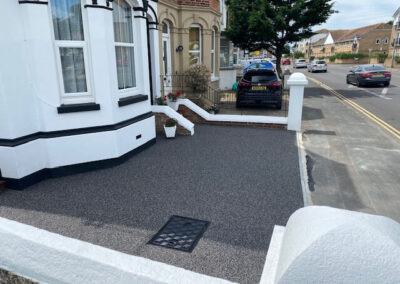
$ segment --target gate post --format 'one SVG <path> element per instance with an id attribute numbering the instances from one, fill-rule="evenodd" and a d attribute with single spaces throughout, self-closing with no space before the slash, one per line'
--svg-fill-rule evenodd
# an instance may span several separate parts
<path id="1" fill-rule="evenodd" d="M 287 83 L 290 88 L 289 104 L 288 121 L 288 125 L 286 129 L 294 131 L 301 131 L 302 112 L 303 108 L 304 89 L 307 84 L 308 86 L 308 81 L 303 73 L 293 73 L 289 78 Z"/>

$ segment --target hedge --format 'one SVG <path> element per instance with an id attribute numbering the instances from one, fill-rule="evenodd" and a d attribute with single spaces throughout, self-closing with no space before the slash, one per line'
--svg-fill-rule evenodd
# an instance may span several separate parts
<path id="1" fill-rule="evenodd" d="M 362 59 L 360 58 L 368 57 L 368 55 L 363 53 L 338 53 L 337 55 L 336 53 L 336 58 L 339 59 L 352 59 L 357 58 Z"/>
<path id="2" fill-rule="evenodd" d="M 336 55 L 331 55 L 333 56 L 329 56 L 329 61 L 331 62 L 335 62 L 336 58 Z"/>
<path id="3" fill-rule="evenodd" d="M 396 63 L 400 64 L 400 56 L 395 56 L 395 59 Z"/>

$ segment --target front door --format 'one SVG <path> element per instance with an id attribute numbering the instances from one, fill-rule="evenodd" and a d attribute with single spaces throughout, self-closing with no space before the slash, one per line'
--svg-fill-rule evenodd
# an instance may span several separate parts
<path id="1" fill-rule="evenodd" d="M 163 31 L 162 44 L 163 56 L 162 61 L 163 59 L 163 65 L 164 95 L 165 95 L 172 91 L 171 60 L 170 38 L 169 30 L 169 26 L 165 23 L 163 23 Z"/>

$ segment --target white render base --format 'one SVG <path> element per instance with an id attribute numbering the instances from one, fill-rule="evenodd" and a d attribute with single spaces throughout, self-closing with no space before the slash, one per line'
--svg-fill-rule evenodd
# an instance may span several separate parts
<path id="1" fill-rule="evenodd" d="M 156 105 L 152 105 L 152 112 L 155 113 L 162 113 L 171 118 L 176 120 L 178 123 L 180 125 L 189 131 L 190 131 L 192 136 L 194 135 L 194 124 L 170 107 L 168 106 Z"/>
<path id="2" fill-rule="evenodd" d="M 8 147 L 0 146 L 0 170 L 4 178 L 20 179 L 43 169 L 50 169 L 64 166 L 96 161 L 119 157 L 148 142 L 156 137 L 155 128 L 155 119 L 154 116 L 114 131 L 105 131 L 87 134 L 66 136 L 55 138 L 43 139 L 39 139 L 14 147 Z M 141 135 L 141 139 L 136 139 L 137 135 Z"/>
<path id="3" fill-rule="evenodd" d="M 197 284 L 227 284 L 232 282 L 188 271 L 174 266 L 119 252 L 78 240 L 66 237 L 0 217 L 0 267 L 32 280 L 42 283 L 91 283 L 102 284 L 115 283 L 168 284 L 178 283 Z"/>
<path id="4" fill-rule="evenodd" d="M 279 255 L 281 248 L 282 243 L 285 230 L 285 227 L 281 226 L 275 226 L 273 232 L 267 254 L 266 260 L 262 274 L 260 284 L 274 284 L 274 280 L 276 276 L 277 268 L 279 259 Z"/>
<path id="5" fill-rule="evenodd" d="M 211 114 L 204 110 L 188 99 L 178 99 L 178 103 L 181 105 L 184 105 L 200 116 L 204 119 L 208 121 L 232 122 L 256 123 L 262 123 L 279 124 L 286 125 L 288 121 L 287 117 L 262 116 L 242 115 L 229 115 Z"/>

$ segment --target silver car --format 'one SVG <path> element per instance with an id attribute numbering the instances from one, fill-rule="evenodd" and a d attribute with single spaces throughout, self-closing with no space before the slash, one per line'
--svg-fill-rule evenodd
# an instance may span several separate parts
<path id="1" fill-rule="evenodd" d="M 323 60 L 314 60 L 307 66 L 308 72 L 327 72 L 328 68 L 327 63 Z"/>
<path id="2" fill-rule="evenodd" d="M 305 59 L 296 59 L 294 63 L 293 62 L 293 67 L 297 69 L 298 68 L 307 68 L 307 63 Z"/>

